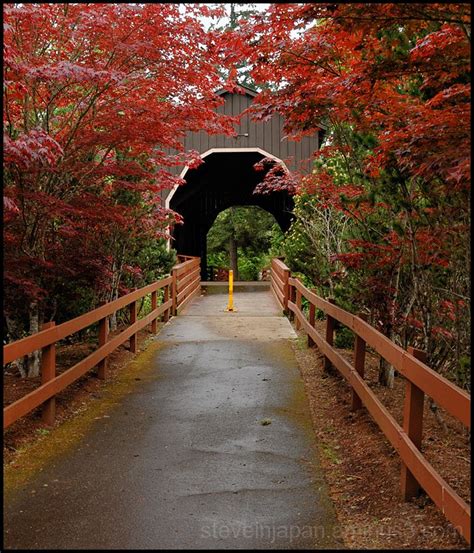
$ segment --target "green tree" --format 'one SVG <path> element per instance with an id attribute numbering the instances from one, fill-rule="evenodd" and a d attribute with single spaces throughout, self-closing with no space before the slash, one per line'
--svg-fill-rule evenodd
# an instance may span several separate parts
<path id="1" fill-rule="evenodd" d="M 281 238 L 282 232 L 272 215 L 264 210 L 254 206 L 238 207 L 234 206 L 220 213 L 217 217 L 207 236 L 208 252 L 208 265 L 227 265 L 233 270 L 235 280 L 257 280 L 259 271 L 268 263 L 270 250 Z"/>
<path id="2" fill-rule="evenodd" d="M 218 20 L 210 29 L 221 32 L 230 31 L 235 31 L 243 21 L 246 21 L 259 12 L 254 3 L 247 4 L 239 3 L 224 4 L 226 14 Z M 256 89 L 254 80 L 251 76 L 249 62 L 245 60 L 236 64 L 236 67 L 239 83 L 252 89 Z M 221 73 L 226 79 L 229 74 L 228 69 L 221 68 Z"/>

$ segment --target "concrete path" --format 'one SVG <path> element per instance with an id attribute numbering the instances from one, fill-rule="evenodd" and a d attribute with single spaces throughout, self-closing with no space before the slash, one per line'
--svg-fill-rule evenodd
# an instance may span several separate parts
<path id="1" fill-rule="evenodd" d="M 334 516 L 318 464 L 308 405 L 290 343 L 295 334 L 266 287 L 237 288 L 234 313 L 225 312 L 227 297 L 218 286 L 211 286 L 205 295 L 193 301 L 184 314 L 172 319 L 157 337 L 159 344 L 153 358 L 153 370 L 103 418 L 99 419 L 75 449 L 57 459 L 25 486 L 9 495 L 5 508 L 5 543 L 7 549 L 311 549 L 342 548 L 335 536 Z"/>

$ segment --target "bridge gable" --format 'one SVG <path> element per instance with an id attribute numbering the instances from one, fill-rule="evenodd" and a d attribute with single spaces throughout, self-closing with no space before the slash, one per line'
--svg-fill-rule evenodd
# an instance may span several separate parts
<path id="1" fill-rule="evenodd" d="M 184 140 L 185 150 L 196 150 L 205 155 L 211 150 L 224 149 L 231 149 L 238 151 L 260 150 L 268 153 L 275 158 L 284 161 L 289 170 L 308 170 L 309 165 L 307 161 L 315 150 L 319 149 L 320 139 L 319 132 L 312 136 L 304 137 L 298 142 L 286 138 L 283 129 L 284 121 L 281 116 L 275 115 L 265 122 L 258 122 L 251 120 L 250 115 L 246 114 L 241 117 L 240 123 L 236 128 L 238 134 L 237 138 L 223 135 L 210 135 L 204 131 L 187 133 Z M 224 103 L 216 109 L 218 113 L 234 116 L 242 114 L 251 104 L 257 93 L 249 88 L 242 87 L 245 93 L 231 93 L 224 90 L 219 93 L 224 98 Z M 163 200 L 167 199 L 169 203 L 174 191 L 164 191 Z M 185 175 L 184 167 L 176 167 L 173 172 L 178 175 Z"/>

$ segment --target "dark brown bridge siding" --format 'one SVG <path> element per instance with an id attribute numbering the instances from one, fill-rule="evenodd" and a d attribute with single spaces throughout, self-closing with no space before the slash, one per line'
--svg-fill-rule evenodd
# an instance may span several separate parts
<path id="1" fill-rule="evenodd" d="M 319 150 L 319 139 L 318 134 L 310 137 L 305 137 L 299 142 L 291 141 L 283 137 L 283 119 L 279 116 L 273 116 L 268 122 L 254 122 L 246 114 L 241 120 L 238 130 L 239 134 L 249 133 L 249 137 L 241 136 L 235 138 L 219 135 L 209 135 L 205 132 L 188 132 L 185 139 L 185 150 L 195 149 L 202 154 L 213 148 L 241 148 L 258 147 L 286 162 L 290 157 L 292 161 L 286 164 L 291 171 L 299 167 L 304 170 L 309 169 L 306 164 L 301 165 L 302 161 L 308 159 L 314 151 Z M 245 94 L 222 92 L 225 103 L 216 110 L 220 113 L 236 116 L 242 113 L 252 102 L 254 93 L 250 91 Z M 177 167 L 173 169 L 173 174 L 180 174 L 183 168 Z M 170 192 L 165 190 L 161 198 L 166 198 Z"/>

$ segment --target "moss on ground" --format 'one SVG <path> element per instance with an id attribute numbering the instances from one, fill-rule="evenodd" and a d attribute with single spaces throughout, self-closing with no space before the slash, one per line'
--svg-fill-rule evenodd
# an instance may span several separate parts
<path id="1" fill-rule="evenodd" d="M 86 401 L 86 405 L 77 410 L 73 417 L 58 426 L 48 430 L 44 429 L 39 439 L 29 443 L 18 451 L 13 461 L 4 467 L 4 491 L 5 497 L 20 486 L 24 486 L 34 475 L 43 470 L 44 467 L 58 457 L 65 454 L 83 438 L 93 425 L 95 421 L 107 415 L 125 395 L 133 391 L 138 382 L 137 377 L 146 377 L 155 366 L 151 361 L 156 352 L 162 344 L 155 340 L 151 340 L 146 349 L 137 355 L 125 368 L 121 370 L 116 379 L 107 384 L 100 399 L 91 398 Z M 160 378 L 155 373 L 152 378 Z"/>

